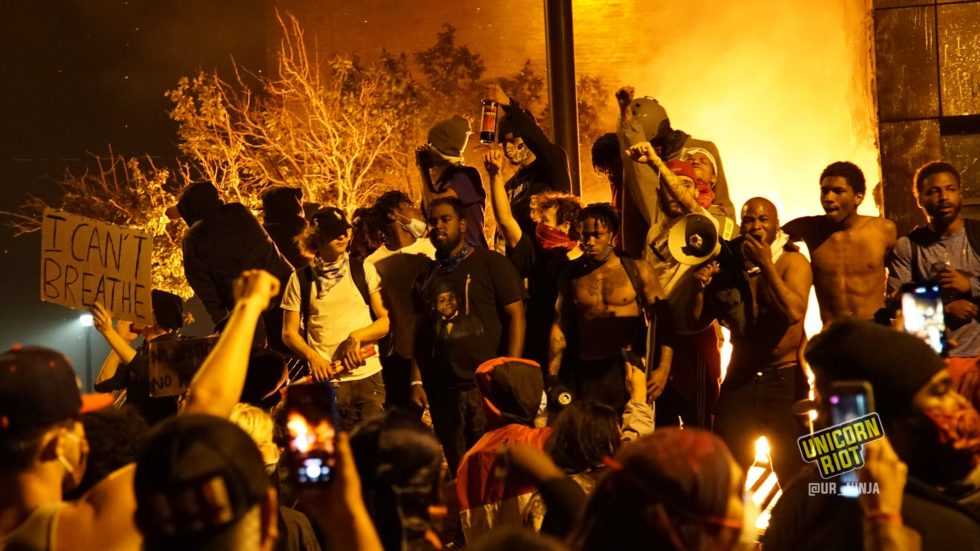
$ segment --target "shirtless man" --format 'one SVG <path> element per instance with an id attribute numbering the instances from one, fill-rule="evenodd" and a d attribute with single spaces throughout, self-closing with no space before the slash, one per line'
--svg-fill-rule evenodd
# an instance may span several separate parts
<path id="1" fill-rule="evenodd" d="M 654 400 L 661 394 L 669 376 L 672 351 L 667 340 L 672 324 L 664 293 L 650 265 L 645 261 L 622 258 L 614 252 L 612 241 L 620 222 L 617 211 L 606 202 L 587 206 L 580 213 L 582 256 L 569 264 L 562 273 L 556 307 L 557 313 L 552 329 L 549 363 L 549 376 L 553 381 L 559 373 L 568 343 L 565 336 L 570 336 L 571 348 L 575 355 L 565 362 L 569 369 L 568 379 L 576 400 L 588 399 L 606 403 L 621 413 L 629 398 L 625 384 L 621 349 L 630 348 L 642 357 L 647 349 L 647 327 L 644 315 L 651 316 L 656 309 L 658 354 L 658 368 L 650 373 L 648 381 L 649 397 Z"/>
<path id="2" fill-rule="evenodd" d="M 744 205 L 741 212 L 741 237 L 727 244 L 731 254 L 722 255 L 719 261 L 700 268 L 693 276 L 701 283 L 691 302 L 691 315 L 699 324 L 717 319 L 731 331 L 733 350 L 730 365 L 721 390 L 714 429 L 726 442 L 738 462 L 747 470 L 754 460 L 754 440 L 764 433 L 774 450 L 775 468 L 779 481 L 788 482 L 802 465 L 801 457 L 796 451 L 796 441 L 802 429 L 792 412 L 793 403 L 807 395 L 806 379 L 797 356 L 805 336 L 803 324 L 812 277 L 810 264 L 779 228 L 776 207 L 765 198 L 752 198 Z"/>
<path id="3" fill-rule="evenodd" d="M 825 327 L 835 320 L 846 318 L 873 319 L 876 312 L 884 306 L 886 285 L 885 260 L 897 240 L 896 224 L 887 219 L 856 214 L 857 208 L 863 201 L 866 189 L 864 176 L 857 166 L 849 162 L 835 162 L 824 169 L 820 177 L 821 203 L 826 215 L 798 218 L 786 224 L 783 229 L 793 241 L 803 239 L 809 248 L 815 289 L 822 321 Z"/>

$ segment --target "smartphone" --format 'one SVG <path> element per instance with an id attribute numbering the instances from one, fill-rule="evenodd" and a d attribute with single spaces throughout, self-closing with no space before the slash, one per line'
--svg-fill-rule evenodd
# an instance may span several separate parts
<path id="1" fill-rule="evenodd" d="M 838 381 L 831 384 L 830 391 L 827 401 L 830 411 L 833 424 L 837 425 L 867 415 L 875 410 L 871 385 L 866 381 Z M 860 493 L 856 472 L 852 471 L 839 476 L 838 495 L 853 499 L 858 497 Z"/>
<path id="2" fill-rule="evenodd" d="M 620 349 L 622 360 L 627 363 L 631 364 L 647 372 L 644 360 L 637 354 L 631 350 L 624 348 Z"/>
<path id="3" fill-rule="evenodd" d="M 944 311 L 939 284 L 912 284 L 904 285 L 899 291 L 905 331 L 922 339 L 938 354 L 943 354 L 946 350 Z"/>
<path id="4" fill-rule="evenodd" d="M 334 387 L 328 383 L 312 383 L 289 386 L 286 397 L 286 424 L 289 443 L 286 452 L 289 470 L 294 482 L 299 485 L 316 485 L 329 483 L 333 477 L 336 465 L 337 413 Z"/>

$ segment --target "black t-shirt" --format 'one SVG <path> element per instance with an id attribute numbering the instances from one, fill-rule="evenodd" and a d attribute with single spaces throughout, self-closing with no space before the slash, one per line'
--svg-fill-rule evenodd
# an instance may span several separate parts
<path id="1" fill-rule="evenodd" d="M 534 224 L 530 218 L 530 200 L 533 195 L 547 191 L 557 191 L 570 194 L 571 186 L 566 153 L 561 147 L 551 142 L 528 112 L 522 109 L 516 101 L 511 100 L 510 104 L 503 107 L 507 119 L 536 158 L 532 163 L 519 169 L 505 184 L 513 215 L 525 232 L 533 234 Z"/>
<path id="2" fill-rule="evenodd" d="M 419 316 L 416 328 L 415 355 L 427 383 L 432 381 L 455 388 L 471 388 L 475 385 L 473 374 L 481 363 L 505 353 L 507 343 L 504 335 L 506 324 L 505 306 L 527 298 L 519 273 L 508 260 L 498 253 L 475 247 L 471 253 L 450 272 L 444 272 L 435 261 L 422 271 L 416 280 L 413 291 Z"/>
<path id="3" fill-rule="evenodd" d="M 99 392 L 107 392 L 126 389 L 126 404 L 135 408 L 146 421 L 151 425 L 176 414 L 178 405 L 175 397 L 150 397 L 149 362 L 148 343 L 144 342 L 137 350 L 137 353 L 128 364 L 120 364 L 113 377 L 96 385 L 95 390 Z M 166 333 L 152 340 L 158 342 L 178 340 L 182 337 L 172 333 Z"/>
<path id="4" fill-rule="evenodd" d="M 506 256 L 514 265 L 526 283 L 529 296 L 526 309 L 526 317 L 527 325 L 524 352 L 524 357 L 546 366 L 550 331 L 555 315 L 555 306 L 559 292 L 558 280 L 562 271 L 569 261 L 566 249 L 558 247 L 549 250 L 541 247 L 537 240 L 524 231 L 516 246 L 506 249 Z"/>
<path id="5" fill-rule="evenodd" d="M 531 220 L 531 196 L 548 191 L 557 191 L 568 192 L 557 183 L 561 181 L 561 177 L 554 174 L 552 164 L 541 158 L 537 158 L 530 165 L 520 168 L 504 185 L 509 198 L 513 215 L 525 233 L 533 232 L 535 223 Z M 563 155 L 559 147 L 556 154 Z"/>

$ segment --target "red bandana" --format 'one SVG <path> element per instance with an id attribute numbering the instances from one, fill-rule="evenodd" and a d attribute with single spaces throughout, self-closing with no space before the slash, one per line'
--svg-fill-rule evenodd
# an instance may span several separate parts
<path id="1" fill-rule="evenodd" d="M 557 229 L 542 223 L 538 223 L 535 228 L 535 236 L 542 247 L 547 250 L 559 247 L 563 248 L 567 250 L 571 250 L 579 243 L 572 239 L 565 233 Z"/>

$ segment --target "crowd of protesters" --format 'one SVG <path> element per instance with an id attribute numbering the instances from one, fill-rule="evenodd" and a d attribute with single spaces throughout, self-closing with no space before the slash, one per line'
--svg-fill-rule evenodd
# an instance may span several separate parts
<path id="1" fill-rule="evenodd" d="M 962 218 L 961 174 L 941 160 L 923 165 L 909 184 L 929 222 L 902 238 L 891 221 L 856 214 L 866 192 L 864 176 L 852 162 L 834 162 L 811 181 L 825 213 L 782 223 L 771 200 L 752 197 L 736 215 L 717 146 L 673 128 L 663 106 L 624 87 L 615 95 L 621 114 L 617 130 L 598 139 L 591 150 L 595 169 L 610 180 L 610 202 L 584 205 L 571 190 L 566 155 L 506 91 L 491 85 L 487 96 L 503 108 L 497 144 L 483 145 L 484 169 L 464 165 L 470 123 L 460 115 L 434 124 L 416 155 L 422 186 L 414 195 L 389 190 L 349 215 L 333 205 L 305 208 L 300 190 L 274 187 L 263 196 L 262 222 L 239 203 L 224 203 L 212 182 L 191 183 L 172 212 L 188 222 L 183 248 L 186 279 L 216 325 L 217 340 L 180 397 L 155 396 L 150 365 L 150 343 L 180 344 L 184 312 L 179 296 L 153 291 L 153 325 L 116 321 L 101 304 L 91 305 L 95 326 L 111 347 L 92 394 L 82 394 L 65 356 L 42 346 L 15 346 L 0 356 L 0 550 L 96 549 L 383 550 L 458 548 L 605 550 L 980 549 L 980 223 Z M 829 403 L 837 384 L 857 381 L 870 391 L 885 436 L 864 445 L 855 479 L 867 490 L 855 499 L 834 495 L 798 447 L 797 439 L 834 424 Z M 338 425 L 327 427 L 330 482 L 312 483 L 298 474 L 290 399 L 301 394 L 335 403 Z M 909 284 L 940 286 L 949 342 L 942 357 L 919 338 L 903 331 L 898 295 Z M 782 492 L 760 523 L 759 501 L 745 487 L 748 470 L 773 469 Z M 802 326 L 813 286 L 825 329 L 808 338 Z M 721 380 L 720 327 L 729 331 L 733 349 L 725 380 Z M 765 435 L 771 458 L 759 466 L 754 444 Z M 505 182 L 504 159 L 514 171 Z"/>

